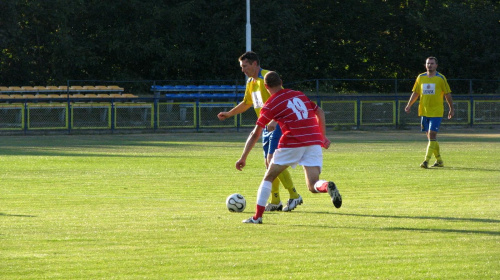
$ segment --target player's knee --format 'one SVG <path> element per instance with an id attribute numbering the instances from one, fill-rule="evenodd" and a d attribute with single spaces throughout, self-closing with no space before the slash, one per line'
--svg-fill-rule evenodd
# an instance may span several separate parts
<path id="1" fill-rule="evenodd" d="M 277 177 L 278 176 L 273 176 L 275 175 L 271 173 L 267 173 L 264 177 L 264 180 L 267 181 L 273 182 Z"/>

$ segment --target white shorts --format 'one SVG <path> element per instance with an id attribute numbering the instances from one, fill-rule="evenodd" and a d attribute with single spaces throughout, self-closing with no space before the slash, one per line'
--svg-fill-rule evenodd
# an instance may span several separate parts
<path id="1" fill-rule="evenodd" d="M 276 150 L 272 159 L 271 163 L 290 166 L 294 169 L 297 165 L 297 164 L 308 167 L 311 166 L 318 166 L 322 169 L 322 164 L 323 158 L 322 153 L 322 149 L 320 145 L 315 145 L 311 146 L 308 146 L 296 148 L 281 148 Z"/>

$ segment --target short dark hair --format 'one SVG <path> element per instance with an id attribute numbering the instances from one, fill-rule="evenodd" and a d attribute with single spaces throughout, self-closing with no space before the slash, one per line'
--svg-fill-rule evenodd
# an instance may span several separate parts
<path id="1" fill-rule="evenodd" d="M 431 56 L 427 58 L 426 61 L 430 59 L 433 59 L 437 65 L 438 63 L 438 61 L 436 57 L 432 56 Z"/>
<path id="2" fill-rule="evenodd" d="M 267 73 L 264 78 L 264 83 L 270 87 L 272 88 L 283 85 L 282 84 L 282 81 L 278 73 L 274 71 L 271 71 Z"/>
<path id="3" fill-rule="evenodd" d="M 260 65 L 260 61 L 258 56 L 255 52 L 251 51 L 247 51 L 239 57 L 239 61 L 248 60 L 248 62 L 253 63 L 255 60 L 257 63 L 257 65 Z"/>

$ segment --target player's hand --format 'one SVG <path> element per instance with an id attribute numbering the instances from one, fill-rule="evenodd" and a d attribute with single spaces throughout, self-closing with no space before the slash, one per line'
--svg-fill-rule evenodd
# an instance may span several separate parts
<path id="1" fill-rule="evenodd" d="M 245 166 L 246 165 L 246 161 L 241 159 L 239 159 L 236 163 L 235 167 L 236 167 L 237 170 L 242 171 L 242 170 Z"/>
<path id="2" fill-rule="evenodd" d="M 230 116 L 228 116 L 228 112 L 220 112 L 217 116 L 221 121 L 226 119 Z"/>
<path id="3" fill-rule="evenodd" d="M 407 106 L 405 108 L 405 112 L 408 113 L 410 113 L 411 109 L 411 107 Z"/>
<path id="4" fill-rule="evenodd" d="M 274 131 L 276 129 L 277 123 L 275 120 L 271 120 L 271 122 L 267 124 L 266 128 L 267 128 L 268 131 Z"/>
<path id="5" fill-rule="evenodd" d="M 331 141 L 327 138 L 325 137 L 324 141 L 323 142 L 323 146 L 326 150 L 327 149 L 330 147 L 331 143 Z"/>
<path id="6" fill-rule="evenodd" d="M 450 108 L 448 116 L 448 119 L 451 119 L 454 115 L 454 108 Z"/>

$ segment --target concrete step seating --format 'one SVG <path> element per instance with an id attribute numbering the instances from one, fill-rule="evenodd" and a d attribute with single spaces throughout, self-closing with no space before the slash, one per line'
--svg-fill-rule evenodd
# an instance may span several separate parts
<path id="1" fill-rule="evenodd" d="M 48 99 L 77 98 L 129 98 L 137 98 L 138 96 L 128 93 L 123 93 L 125 89 L 116 85 L 102 86 L 70 86 L 69 88 L 66 86 L 12 86 L 7 87 L 5 86 L 0 86 L 0 99 Z"/>
<path id="2" fill-rule="evenodd" d="M 150 90 L 156 93 L 165 94 L 165 97 L 171 99 L 191 100 L 200 99 L 238 99 L 242 99 L 245 91 L 245 86 L 235 85 L 167 85 L 153 85 Z"/>

